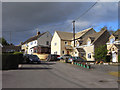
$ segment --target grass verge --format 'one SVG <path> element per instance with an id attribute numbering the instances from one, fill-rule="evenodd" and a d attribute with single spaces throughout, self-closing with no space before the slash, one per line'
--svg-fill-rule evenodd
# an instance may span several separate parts
<path id="1" fill-rule="evenodd" d="M 118 77 L 120 77 L 120 72 L 111 72 L 108 74 Z"/>

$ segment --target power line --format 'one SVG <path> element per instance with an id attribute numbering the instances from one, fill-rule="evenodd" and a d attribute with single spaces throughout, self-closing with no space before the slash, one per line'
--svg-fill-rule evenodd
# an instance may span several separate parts
<path id="1" fill-rule="evenodd" d="M 84 13 L 74 20 L 72 21 L 75 21 L 79 19 L 83 16 L 92 8 L 98 3 L 96 1 L 91 7 L 87 9 Z M 1 31 L 4 32 L 22 32 L 29 31 L 33 31 L 33 29 L 31 30 L 27 30 L 15 31 L 9 31 L 11 30 L 7 31 Z M 60 25 L 64 25 L 66 23 L 60 23 L 62 24 L 57 24 L 50 26 L 47 27 L 52 27 Z M 72 22 L 71 21 L 71 23 L 72 23 Z M 45 27 L 46 27 L 46 26 L 45 25 Z"/>
<path id="2" fill-rule="evenodd" d="M 75 21 L 79 19 L 83 16 L 91 9 L 98 3 L 96 1 L 95 3 L 82 14 L 77 18 L 74 20 L 72 21 Z"/>

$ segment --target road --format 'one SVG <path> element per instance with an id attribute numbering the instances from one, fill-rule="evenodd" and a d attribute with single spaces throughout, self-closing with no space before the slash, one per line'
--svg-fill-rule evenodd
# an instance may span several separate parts
<path id="1" fill-rule="evenodd" d="M 4 88 L 118 88 L 117 79 L 116 77 L 109 75 L 106 73 L 97 71 L 93 69 L 89 70 L 89 69 L 82 68 L 79 66 L 77 66 L 60 62 L 44 62 L 41 64 L 26 64 L 22 65 L 22 67 L 17 70 L 13 70 L 3 71 L 3 75 L 2 86 Z"/>

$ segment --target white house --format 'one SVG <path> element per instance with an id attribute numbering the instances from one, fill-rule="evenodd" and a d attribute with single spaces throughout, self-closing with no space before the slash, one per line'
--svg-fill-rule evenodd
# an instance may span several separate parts
<path id="1" fill-rule="evenodd" d="M 48 31 L 43 33 L 37 32 L 37 35 L 34 36 L 30 38 L 23 43 L 22 42 L 22 47 L 21 47 L 24 52 L 24 53 L 28 54 L 37 53 L 50 53 L 50 49 L 52 36 Z"/>

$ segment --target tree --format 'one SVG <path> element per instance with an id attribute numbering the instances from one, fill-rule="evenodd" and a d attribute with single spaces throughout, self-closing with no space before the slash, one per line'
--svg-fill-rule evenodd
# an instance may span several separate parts
<path id="1" fill-rule="evenodd" d="M 105 25 L 102 29 L 101 27 L 101 31 L 104 30 L 108 29 L 107 28 Z"/>
<path id="2" fill-rule="evenodd" d="M 0 39 L 0 43 L 2 43 L 2 45 L 9 45 L 9 44 L 2 36 Z"/>
<path id="3" fill-rule="evenodd" d="M 94 58 L 98 61 L 102 60 L 106 61 L 107 51 L 106 45 L 102 45 L 104 46 L 101 46 L 97 48 L 95 48 L 95 51 Z"/>

